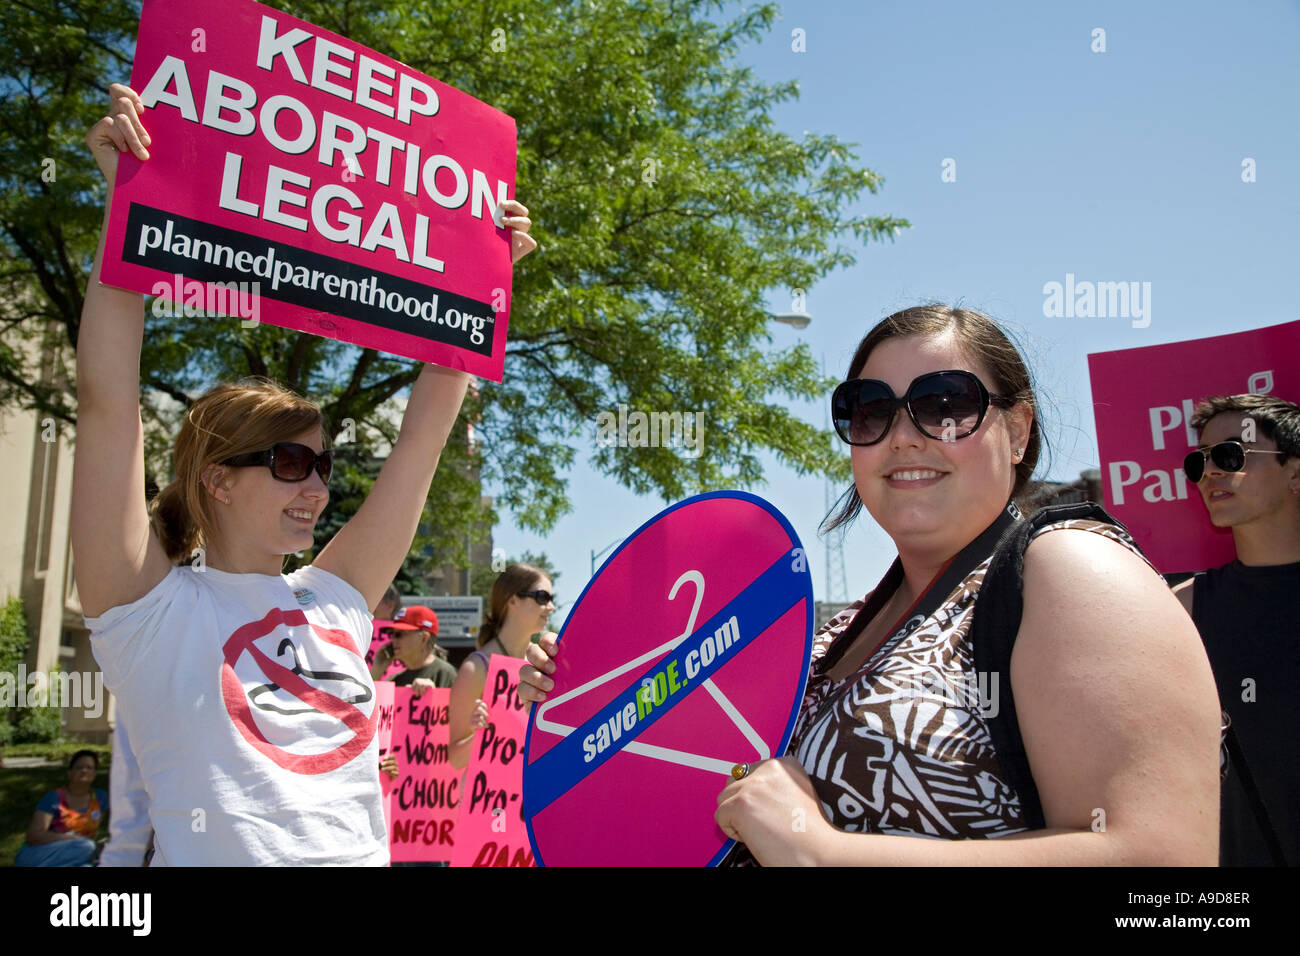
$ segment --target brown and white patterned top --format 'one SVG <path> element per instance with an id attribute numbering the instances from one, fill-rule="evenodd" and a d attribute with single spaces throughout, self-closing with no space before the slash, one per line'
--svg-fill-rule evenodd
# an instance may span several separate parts
<path id="1" fill-rule="evenodd" d="M 1004 779 L 985 720 L 996 714 L 999 698 L 998 675 L 977 675 L 970 633 L 975 602 L 990 561 L 986 560 L 964 578 L 930 618 L 915 620 L 880 646 L 857 673 L 837 683 L 810 666 L 808 684 L 789 753 L 797 757 L 811 778 L 826 817 L 841 830 L 952 839 L 1000 837 L 1026 830 L 1018 796 Z M 817 634 L 811 658 L 814 666 L 863 605 L 865 599 L 845 609 Z M 1036 535 L 1063 528 L 1087 530 L 1109 537 L 1141 555 L 1123 529 L 1087 519 L 1046 524 Z"/>

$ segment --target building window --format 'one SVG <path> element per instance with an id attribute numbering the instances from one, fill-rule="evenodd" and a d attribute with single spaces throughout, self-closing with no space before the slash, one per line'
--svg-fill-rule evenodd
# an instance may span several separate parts
<path id="1" fill-rule="evenodd" d="M 34 573 L 37 578 L 43 578 L 48 568 L 50 548 L 50 532 L 52 527 L 55 492 L 55 482 L 57 474 L 57 442 L 40 442 L 43 450 L 37 453 L 39 474 L 37 480 L 40 490 Z"/>

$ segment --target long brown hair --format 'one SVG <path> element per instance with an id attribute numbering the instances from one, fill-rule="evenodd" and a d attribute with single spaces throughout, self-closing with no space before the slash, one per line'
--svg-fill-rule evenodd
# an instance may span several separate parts
<path id="1" fill-rule="evenodd" d="M 270 380 L 255 378 L 213 387 L 190 406 L 177 438 L 174 453 L 174 479 L 164 487 L 152 503 L 151 516 L 152 526 L 169 559 L 175 563 L 187 559 L 195 550 L 211 542 L 215 524 L 211 497 L 200 480 L 205 467 L 237 455 L 259 451 L 313 428 L 323 428 L 323 415 L 315 404 Z"/>
<path id="2" fill-rule="evenodd" d="M 969 356 L 981 360 L 994 380 L 985 384 L 992 392 L 1029 405 L 1033 413 L 1031 426 L 1023 457 L 1017 465 L 1012 497 L 1019 498 L 1029 483 L 1045 443 L 1030 373 L 1020 353 L 1004 331 L 990 317 L 973 310 L 933 303 L 901 310 L 882 320 L 861 341 L 850 364 L 846 380 L 858 379 L 873 350 L 887 339 L 907 337 L 936 337 L 951 333 Z M 823 534 L 854 521 L 863 507 L 855 484 L 851 484 L 824 520 L 821 529 Z"/>
<path id="3" fill-rule="evenodd" d="M 492 587 L 489 599 L 489 606 L 477 639 L 477 647 L 481 648 L 498 635 L 505 622 L 509 600 L 521 591 L 532 589 L 543 577 L 550 577 L 545 570 L 532 564 L 518 562 L 510 565 L 498 576 Z"/>

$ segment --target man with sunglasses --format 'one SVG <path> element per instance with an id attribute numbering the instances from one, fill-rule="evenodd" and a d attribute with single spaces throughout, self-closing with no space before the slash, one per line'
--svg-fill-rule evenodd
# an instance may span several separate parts
<path id="1" fill-rule="evenodd" d="M 1228 741 L 1230 764 L 1222 792 L 1220 851 L 1221 865 L 1300 865 L 1300 693 L 1300 617 L 1297 613 L 1300 590 L 1300 406 L 1278 398 L 1259 394 L 1208 398 L 1197 406 L 1192 420 L 1200 445 L 1184 459 L 1187 479 L 1196 482 L 1213 526 L 1231 528 L 1238 558 L 1229 564 L 1202 572 L 1174 590 L 1201 632 L 1215 676 L 1222 706 L 1232 721 Z"/>

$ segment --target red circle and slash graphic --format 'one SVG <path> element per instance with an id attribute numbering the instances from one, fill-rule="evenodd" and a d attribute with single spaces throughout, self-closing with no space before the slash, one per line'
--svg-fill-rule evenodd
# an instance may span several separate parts
<path id="1" fill-rule="evenodd" d="M 361 659 L 361 653 L 348 632 L 312 624 L 301 609 L 288 610 L 273 608 L 263 619 L 239 627 L 225 643 L 222 676 L 223 699 L 234 724 L 246 741 L 281 767 L 299 774 L 319 774 L 338 768 L 366 749 L 376 733 L 378 708 L 372 707 L 370 715 L 365 715 L 354 705 L 312 686 L 298 674 L 271 659 L 253 642 L 280 627 L 309 626 L 319 639 L 347 650 Z M 237 661 L 245 652 L 249 653 L 268 680 L 320 713 L 338 719 L 353 732 L 353 736 L 338 747 L 319 754 L 294 754 L 270 742 L 254 720 L 246 691 L 234 669 Z"/>

